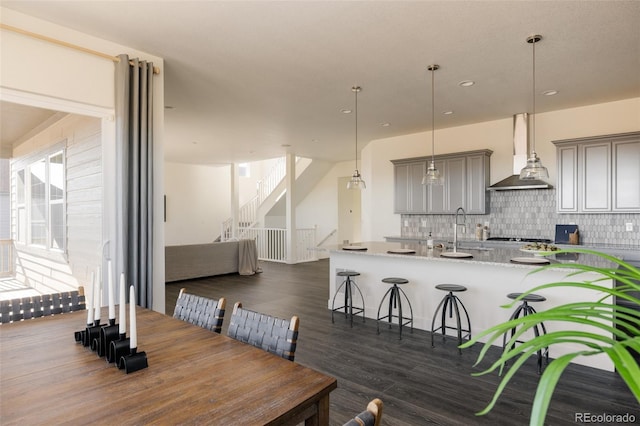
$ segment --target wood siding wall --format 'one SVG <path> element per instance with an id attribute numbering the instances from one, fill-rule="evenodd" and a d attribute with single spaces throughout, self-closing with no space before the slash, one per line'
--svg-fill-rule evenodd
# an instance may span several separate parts
<path id="1" fill-rule="evenodd" d="M 91 292 L 90 277 L 101 261 L 102 245 L 102 201 L 103 197 L 102 168 L 101 121 L 95 118 L 73 115 L 68 115 L 45 130 L 14 149 L 13 171 L 29 162 L 34 155 L 48 150 L 64 140 L 66 175 L 66 249 L 64 253 L 16 244 L 17 256 L 16 277 L 42 292 L 63 291 L 77 288 L 80 284 Z M 12 236 L 16 239 L 16 212 L 12 209 Z M 12 193 L 15 193 L 15 173 L 11 173 Z"/>

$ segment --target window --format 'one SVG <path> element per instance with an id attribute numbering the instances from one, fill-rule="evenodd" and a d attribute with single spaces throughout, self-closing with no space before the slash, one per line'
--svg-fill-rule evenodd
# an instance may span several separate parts
<path id="1" fill-rule="evenodd" d="M 16 217 L 16 240 L 23 244 L 59 251 L 65 251 L 65 237 L 66 233 L 65 214 L 65 174 L 64 151 L 57 151 L 53 153 L 30 158 L 26 165 L 16 171 L 15 199 Z"/>
<path id="2" fill-rule="evenodd" d="M 239 163 L 238 165 L 239 171 L 238 169 L 239 177 L 250 177 L 250 164 L 248 163 Z"/>
<path id="3" fill-rule="evenodd" d="M 49 157 L 49 182 L 49 216 L 50 242 L 49 247 L 53 249 L 64 250 L 65 245 L 64 240 L 65 233 L 64 210 L 65 178 L 63 156 L 63 152 L 59 152 Z"/>
<path id="4" fill-rule="evenodd" d="M 46 177 L 45 172 L 47 162 L 43 159 L 31 164 L 29 172 L 30 183 L 29 187 L 30 191 L 30 237 L 30 243 L 34 245 L 45 246 L 47 237 L 46 216 L 46 198 L 45 181 Z"/>
<path id="5" fill-rule="evenodd" d="M 16 184 L 16 203 L 17 221 L 16 219 L 17 228 L 16 232 L 17 236 L 17 241 L 23 244 L 26 244 L 26 231 L 27 227 L 26 208 L 26 189 L 25 170 L 24 169 L 17 171 Z"/>

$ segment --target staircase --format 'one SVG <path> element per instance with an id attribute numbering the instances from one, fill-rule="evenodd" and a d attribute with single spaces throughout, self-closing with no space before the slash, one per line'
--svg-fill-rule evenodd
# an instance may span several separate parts
<path id="1" fill-rule="evenodd" d="M 238 230 L 239 238 L 245 238 L 242 234 L 243 230 L 257 226 L 259 222 L 258 217 L 258 207 L 273 193 L 275 188 L 283 181 L 286 173 L 286 169 L 285 156 L 277 159 L 276 163 L 267 174 L 265 178 L 259 181 L 256 193 L 256 195 L 240 207 L 238 214 Z M 233 218 L 228 218 L 222 223 L 220 240 L 225 241 L 233 237 L 232 232 Z"/>
<path id="2" fill-rule="evenodd" d="M 287 232 L 284 221 L 277 226 L 265 227 L 259 227 L 267 221 L 274 222 L 268 217 L 285 217 L 286 200 L 283 196 L 286 191 L 286 184 L 284 179 L 286 174 L 286 157 L 278 159 L 265 178 L 259 181 L 256 195 L 240 207 L 238 214 L 238 222 L 237 239 L 256 239 L 259 259 L 280 262 L 285 262 L 288 258 L 286 251 Z M 328 172 L 332 163 L 296 157 L 296 194 L 306 194 Z M 296 258 L 298 262 L 304 261 L 317 260 L 317 255 L 315 251 L 315 229 L 296 229 Z M 222 223 L 220 241 L 224 241 L 233 238 L 233 218 L 229 218 Z M 295 207 L 304 197 L 299 195 L 294 201 Z"/>

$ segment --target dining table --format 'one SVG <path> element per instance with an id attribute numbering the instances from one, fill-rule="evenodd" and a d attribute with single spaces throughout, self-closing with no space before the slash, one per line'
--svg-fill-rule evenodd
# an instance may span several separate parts
<path id="1" fill-rule="evenodd" d="M 73 338 L 74 333 L 86 327 L 86 310 L 0 325 L 0 425 L 74 424 L 137 425 L 160 424 L 267 425 L 329 425 L 329 394 L 338 386 L 335 378 L 228 337 L 154 311 L 137 306 L 136 311 L 138 353 L 145 352 L 149 366 L 128 374 Z"/>

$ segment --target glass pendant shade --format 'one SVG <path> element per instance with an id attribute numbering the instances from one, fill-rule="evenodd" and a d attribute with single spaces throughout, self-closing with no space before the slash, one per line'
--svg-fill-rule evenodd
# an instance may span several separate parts
<path id="1" fill-rule="evenodd" d="M 520 171 L 520 180 L 536 180 L 545 179 L 549 177 L 547 168 L 543 166 L 540 159 L 535 152 L 535 130 L 536 107 L 535 98 L 536 94 L 535 51 L 535 44 L 542 39 L 542 35 L 535 35 L 527 38 L 526 41 L 531 44 L 533 53 L 532 58 L 533 69 L 532 74 L 532 94 L 533 114 L 532 112 L 533 126 L 532 150 L 527 160 L 526 166 Z"/>
<path id="2" fill-rule="evenodd" d="M 358 140 L 358 104 L 357 97 L 358 93 L 362 90 L 360 86 L 355 86 L 351 88 L 355 95 L 355 170 L 351 178 L 347 184 L 347 189 L 360 190 L 366 189 L 366 185 L 360 174 L 358 170 L 358 164 L 357 160 L 358 152 L 357 144 Z"/>
<path id="3" fill-rule="evenodd" d="M 359 190 L 366 189 L 366 185 L 360 174 L 358 170 L 355 170 L 354 174 L 352 176 L 347 185 L 347 188 L 350 189 Z"/>
<path id="4" fill-rule="evenodd" d="M 442 185 L 444 182 L 439 170 L 435 166 L 434 161 L 431 161 L 424 176 L 422 180 L 422 185 Z"/>
<path id="5" fill-rule="evenodd" d="M 521 180 L 545 179 L 549 177 L 547 168 L 543 166 L 539 158 L 535 152 L 532 152 L 531 156 L 527 160 L 527 165 L 521 170 L 520 175 Z"/>
<path id="6" fill-rule="evenodd" d="M 432 115 L 431 120 L 432 124 L 431 143 L 431 156 L 432 158 L 429 164 L 426 172 L 422 180 L 422 185 L 443 185 L 444 181 L 443 177 L 438 169 L 436 168 L 434 159 L 435 145 L 435 106 L 434 83 L 434 72 L 439 69 L 439 65 L 433 64 L 427 68 L 431 73 L 431 111 Z"/>

